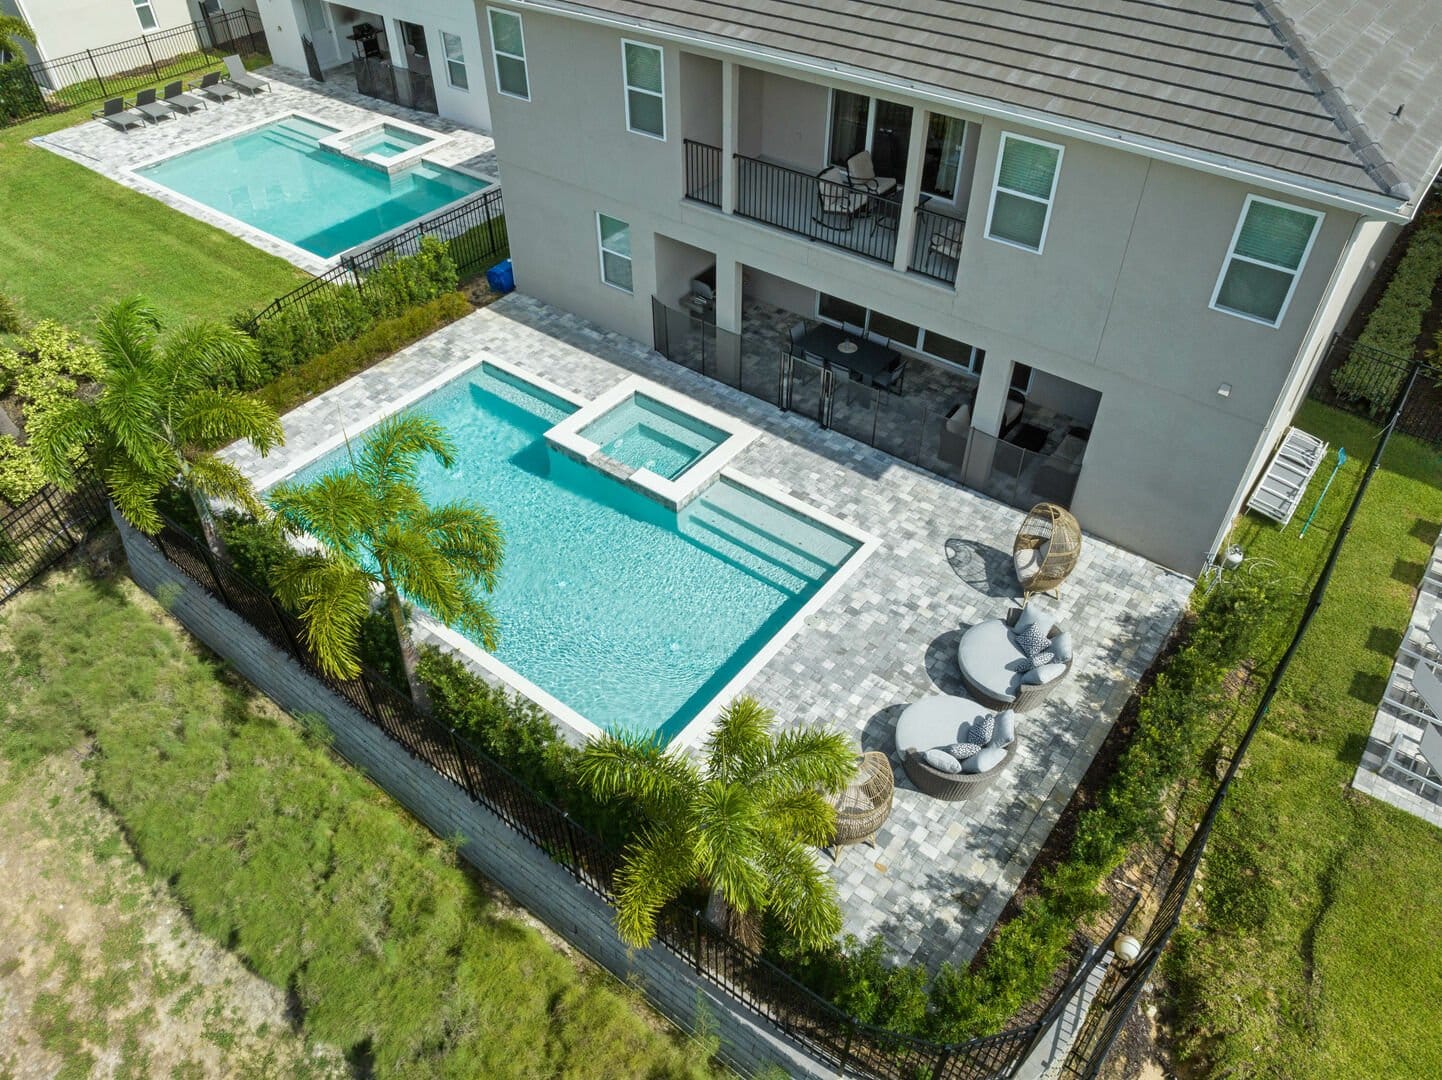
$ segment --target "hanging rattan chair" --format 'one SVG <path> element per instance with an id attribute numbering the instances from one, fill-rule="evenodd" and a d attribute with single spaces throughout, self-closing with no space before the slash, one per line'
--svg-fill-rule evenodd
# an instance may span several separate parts
<path id="1" fill-rule="evenodd" d="M 1013 565 L 1025 599 L 1036 593 L 1055 593 L 1077 565 L 1081 549 L 1082 535 L 1079 524 L 1073 515 L 1061 506 L 1045 502 L 1036 505 L 1030 510 L 1017 534 L 1013 547 Z"/>

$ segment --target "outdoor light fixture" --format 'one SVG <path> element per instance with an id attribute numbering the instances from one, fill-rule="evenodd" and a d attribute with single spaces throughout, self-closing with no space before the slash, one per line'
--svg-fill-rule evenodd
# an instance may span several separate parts
<path id="1" fill-rule="evenodd" d="M 1142 944 L 1137 938 L 1131 935 L 1125 935 L 1116 939 L 1113 944 L 1113 951 L 1119 962 L 1124 966 L 1129 966 L 1137 960 L 1142 951 Z"/>
<path id="2" fill-rule="evenodd" d="M 1220 384 L 1217 390 L 1217 394 L 1221 397 L 1226 398 L 1230 397 L 1232 387 L 1230 383 L 1225 383 Z"/>

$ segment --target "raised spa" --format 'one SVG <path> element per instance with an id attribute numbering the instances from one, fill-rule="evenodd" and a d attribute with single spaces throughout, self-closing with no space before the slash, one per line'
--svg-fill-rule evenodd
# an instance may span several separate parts
<path id="1" fill-rule="evenodd" d="M 727 439 L 727 432 L 642 393 L 634 393 L 596 420 L 581 428 L 580 434 L 598 444 L 605 456 L 634 469 L 644 468 L 666 479 L 675 479 Z"/>

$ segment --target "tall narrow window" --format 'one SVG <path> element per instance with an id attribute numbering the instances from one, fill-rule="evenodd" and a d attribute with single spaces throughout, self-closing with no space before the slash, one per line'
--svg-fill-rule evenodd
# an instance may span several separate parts
<path id="1" fill-rule="evenodd" d="M 1037 252 L 1043 248 L 1063 152 L 1063 147 L 1002 133 L 986 232 L 988 238 Z"/>
<path id="2" fill-rule="evenodd" d="M 452 87 L 464 90 L 469 88 L 468 79 L 462 42 L 459 36 L 442 31 L 441 35 L 449 82 Z"/>
<path id="3" fill-rule="evenodd" d="M 156 29 L 158 24 L 152 9 L 151 0 L 134 0 L 134 4 L 142 29 L 147 31 Z"/>
<path id="4" fill-rule="evenodd" d="M 665 139 L 665 119 L 663 51 L 658 47 L 623 40 L 623 66 L 628 130 L 660 139 Z"/>
<path id="5" fill-rule="evenodd" d="M 605 283 L 629 293 L 633 291 L 633 274 L 629 228 L 628 223 L 604 214 L 597 213 L 601 276 Z"/>
<path id="6" fill-rule="evenodd" d="M 526 100 L 530 99 L 527 66 L 521 16 L 517 13 L 496 9 L 488 9 L 488 14 L 497 88 L 501 94 Z"/>
<path id="7" fill-rule="evenodd" d="M 1249 194 L 1234 232 L 1230 251 L 1219 276 L 1211 303 L 1213 308 L 1276 327 L 1281 322 L 1323 217 L 1321 213 L 1290 206 Z"/>
<path id="8" fill-rule="evenodd" d="M 950 200 L 956 196 L 966 125 L 960 118 L 933 113 L 929 115 L 926 151 L 923 168 L 922 189 L 929 194 Z"/>

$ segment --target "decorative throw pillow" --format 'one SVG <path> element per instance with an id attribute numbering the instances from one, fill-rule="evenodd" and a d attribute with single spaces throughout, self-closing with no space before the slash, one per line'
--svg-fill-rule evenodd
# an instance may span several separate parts
<path id="1" fill-rule="evenodd" d="M 961 771 L 970 774 L 984 773 L 999 764 L 1005 757 L 1006 752 L 1003 748 L 995 746 L 989 746 L 984 748 L 961 765 Z"/>
<path id="2" fill-rule="evenodd" d="M 1046 649 L 1048 645 L 1047 630 L 1037 623 L 1033 623 L 1013 633 L 1016 645 L 1028 656 L 1032 656 Z"/>
<path id="3" fill-rule="evenodd" d="M 1031 668 L 1039 668 L 1054 663 L 1058 662 L 1053 652 L 1049 650 L 1044 650 L 1034 655 L 1030 658 Z"/>
<path id="4" fill-rule="evenodd" d="M 1049 634 L 1055 623 L 1054 615 L 1047 606 L 1039 602 L 1030 602 L 1022 609 L 1012 628 L 1013 634 L 1019 634 L 1028 627 L 1034 625 L 1040 625 L 1044 634 Z"/>
<path id="5" fill-rule="evenodd" d="M 1058 662 L 1067 663 L 1072 659 L 1074 646 L 1069 632 L 1063 631 L 1050 639 L 1050 650 Z"/>
<path id="6" fill-rule="evenodd" d="M 967 742 L 976 744 L 981 747 L 990 743 L 994 735 L 996 719 L 992 713 L 986 713 L 972 721 L 966 738 Z"/>
<path id="7" fill-rule="evenodd" d="M 938 748 L 933 748 L 921 753 L 922 760 L 928 765 L 938 771 L 951 774 L 959 774 L 962 770 L 962 763 L 945 750 Z"/>
<path id="8" fill-rule="evenodd" d="M 961 762 L 973 756 L 981 750 L 985 743 L 979 743 L 969 737 L 967 741 L 953 744 L 946 748 L 946 752 Z"/>
<path id="9" fill-rule="evenodd" d="M 1061 677 L 1066 671 L 1066 665 L 1058 663 L 1052 663 L 1028 671 L 1021 678 L 1021 683 L 1027 685 L 1045 685 Z"/>
<path id="10" fill-rule="evenodd" d="M 1015 740 L 1016 734 L 1016 715 L 1014 710 L 1008 709 L 995 716 L 995 728 L 992 736 L 988 743 L 989 746 L 1005 748 Z"/>

